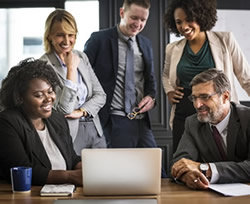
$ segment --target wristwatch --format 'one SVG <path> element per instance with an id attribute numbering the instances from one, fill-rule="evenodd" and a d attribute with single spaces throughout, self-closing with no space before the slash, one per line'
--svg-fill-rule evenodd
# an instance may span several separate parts
<path id="1" fill-rule="evenodd" d="M 209 165 L 206 163 L 201 163 L 199 166 L 200 171 L 207 177 L 207 172 L 209 168 Z"/>

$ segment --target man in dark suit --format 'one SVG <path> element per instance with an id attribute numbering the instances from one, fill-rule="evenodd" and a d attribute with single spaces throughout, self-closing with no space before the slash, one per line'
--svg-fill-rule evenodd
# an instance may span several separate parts
<path id="1" fill-rule="evenodd" d="M 250 182 L 250 108 L 230 102 L 230 83 L 224 72 L 214 69 L 209 69 L 193 78 L 191 82 L 192 90 L 192 94 L 190 97 L 198 114 L 193 115 L 186 119 L 185 129 L 182 138 L 174 155 L 171 174 L 174 178 L 183 182 L 189 187 L 195 189 L 207 189 L 210 183 L 223 183 Z"/>
<path id="2" fill-rule="evenodd" d="M 149 16 L 150 0 L 125 0 L 120 11 L 120 15 L 121 19 L 119 24 L 113 28 L 102 30 L 98 32 L 94 32 L 86 43 L 84 51 L 87 55 L 92 66 L 103 88 L 107 95 L 107 100 L 105 105 L 99 113 L 100 118 L 109 147 L 156 147 L 156 143 L 152 132 L 149 117 L 147 112 L 155 106 L 156 84 L 154 72 L 153 57 L 152 49 L 150 41 L 139 33 L 143 30 Z M 135 102 L 131 102 L 131 109 L 128 111 L 125 110 L 125 101 L 127 97 L 125 93 L 127 90 L 126 85 L 131 84 L 126 81 L 127 62 L 126 59 L 129 48 L 128 41 L 132 41 L 133 55 L 133 94 L 130 98 L 135 98 Z M 134 119 L 126 117 L 132 112 L 139 112 Z M 138 107 L 137 110 L 133 108 Z"/>

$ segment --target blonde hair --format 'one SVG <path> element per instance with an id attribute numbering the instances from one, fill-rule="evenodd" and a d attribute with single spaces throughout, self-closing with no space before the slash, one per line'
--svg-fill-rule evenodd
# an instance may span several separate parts
<path id="1" fill-rule="evenodd" d="M 77 25 L 75 19 L 70 13 L 63 9 L 57 9 L 51 13 L 50 14 L 47 18 L 45 24 L 44 43 L 44 48 L 46 53 L 48 53 L 52 51 L 53 50 L 53 46 L 48 38 L 51 33 L 52 35 L 52 28 L 55 23 L 60 22 L 62 25 L 63 30 L 67 32 L 74 33 L 76 36 L 78 32 Z"/>

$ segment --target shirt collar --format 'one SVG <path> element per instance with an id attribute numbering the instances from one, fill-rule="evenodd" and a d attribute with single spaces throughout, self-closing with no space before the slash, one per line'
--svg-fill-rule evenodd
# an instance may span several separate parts
<path id="1" fill-rule="evenodd" d="M 125 42 L 126 42 L 130 39 L 128 38 L 132 39 L 133 42 L 135 42 L 136 36 L 130 37 L 123 34 L 119 26 L 119 24 L 117 24 L 117 29 L 119 38 Z"/>
<path id="2" fill-rule="evenodd" d="M 65 65 L 62 60 L 60 58 L 54 50 L 55 57 L 56 56 L 59 61 L 59 63 L 60 63 L 62 67 L 66 67 L 66 63 Z"/>

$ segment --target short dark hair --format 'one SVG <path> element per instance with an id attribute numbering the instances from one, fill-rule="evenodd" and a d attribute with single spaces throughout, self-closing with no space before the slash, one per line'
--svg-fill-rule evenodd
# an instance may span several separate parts
<path id="1" fill-rule="evenodd" d="M 222 71 L 215 68 L 211 68 L 195 76 L 190 83 L 190 85 L 191 87 L 197 85 L 201 83 L 205 83 L 211 81 L 213 82 L 214 89 L 216 93 L 221 94 L 227 91 L 231 92 L 231 89 L 230 82 L 227 76 Z"/>
<path id="2" fill-rule="evenodd" d="M 178 30 L 177 29 L 174 16 L 174 13 L 177 8 L 182 8 L 185 12 L 187 16 L 187 20 L 191 22 L 194 21 L 200 26 L 200 30 L 202 31 L 206 31 L 211 30 L 214 26 L 217 20 L 216 0 L 172 0 L 170 3 L 164 16 L 164 22 L 166 27 L 169 32 L 176 34 L 176 36 L 180 36 L 180 34 Z"/>
<path id="3" fill-rule="evenodd" d="M 135 4 L 144 8 L 149 9 L 151 5 L 150 0 L 124 0 L 123 5 L 124 10 L 126 10 L 133 4 Z"/>
<path id="4" fill-rule="evenodd" d="M 57 86 L 61 86 L 60 82 L 57 75 L 53 69 L 46 61 L 36 60 L 32 58 L 28 58 L 20 62 L 18 65 L 11 68 L 6 78 L 2 82 L 2 86 L 0 90 L 0 109 L 3 110 L 7 108 L 13 108 L 21 106 L 21 97 L 25 94 L 29 87 L 30 80 L 37 78 L 42 79 L 46 81 L 51 85 L 53 90 L 55 91 Z"/>

